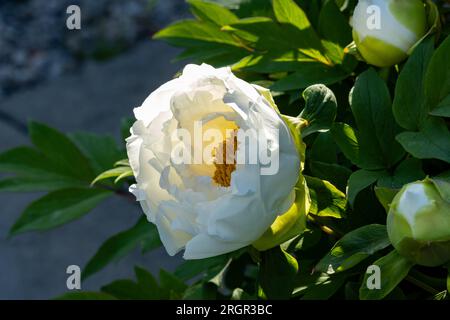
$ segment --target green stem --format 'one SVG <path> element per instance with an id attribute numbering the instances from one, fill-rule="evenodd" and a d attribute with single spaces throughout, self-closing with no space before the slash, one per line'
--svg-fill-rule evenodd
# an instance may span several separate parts
<path id="1" fill-rule="evenodd" d="M 409 275 L 405 278 L 408 282 L 409 282 L 426 291 L 433 295 L 435 295 L 439 293 L 440 292 L 427 284 Z"/>

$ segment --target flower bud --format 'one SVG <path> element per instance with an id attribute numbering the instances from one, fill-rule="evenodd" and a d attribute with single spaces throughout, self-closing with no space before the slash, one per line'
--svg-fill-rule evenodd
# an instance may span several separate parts
<path id="1" fill-rule="evenodd" d="M 422 0 L 360 0 L 355 9 L 352 20 L 353 30 L 353 39 L 360 54 L 365 59 L 367 63 L 380 67 L 387 67 L 399 63 L 407 57 L 409 50 L 427 33 L 427 21 L 425 5 Z"/>
<path id="2" fill-rule="evenodd" d="M 421 265 L 428 266 L 437 266 L 445 263 L 450 260 L 450 183 L 440 179 L 428 179 L 428 178 L 423 181 L 414 182 L 404 186 L 396 196 L 391 204 L 387 221 L 387 228 L 389 237 L 393 245 L 399 253 L 414 262 Z"/>

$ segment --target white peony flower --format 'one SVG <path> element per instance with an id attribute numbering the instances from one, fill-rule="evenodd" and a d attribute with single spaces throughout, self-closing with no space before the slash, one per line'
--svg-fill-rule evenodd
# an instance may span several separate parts
<path id="1" fill-rule="evenodd" d="M 359 0 L 354 12 L 352 19 L 353 33 L 353 38 L 358 49 L 365 60 L 370 64 L 381 67 L 385 67 L 393 65 L 400 62 L 407 57 L 409 51 L 425 34 L 427 30 L 427 23 L 425 5 L 421 0 Z"/>
<path id="2" fill-rule="evenodd" d="M 446 263 L 450 261 L 450 183 L 449 179 L 437 178 L 427 178 L 424 180 L 411 183 L 404 186 L 394 198 L 391 204 L 387 220 L 387 226 L 388 234 L 392 244 L 398 252 L 418 264 L 428 266 L 437 266 Z"/>
<path id="3" fill-rule="evenodd" d="M 295 198 L 294 187 L 299 177 L 300 158 L 290 130 L 274 108 L 273 100 L 267 90 L 252 85 L 234 76 L 228 68 L 216 69 L 208 65 L 186 65 L 181 76 L 163 85 L 151 94 L 135 112 L 136 121 L 131 130 L 131 135 L 127 140 L 127 152 L 137 183 L 129 189 L 140 203 L 149 221 L 156 224 L 162 241 L 168 253 L 172 256 L 184 248 L 184 259 L 199 259 L 227 253 L 252 244 L 269 228 L 278 216 L 290 208 Z M 186 133 L 197 139 L 199 123 L 204 132 L 212 128 L 223 135 L 219 142 L 211 138 L 198 144 L 186 139 Z M 251 142 L 256 142 L 270 150 L 257 150 L 256 161 L 241 161 L 252 147 Z M 250 138 L 241 142 L 240 131 L 250 132 Z M 221 153 L 227 157 L 231 154 L 233 161 L 217 161 Z M 199 164 L 196 158 L 199 154 L 203 156 Z"/>

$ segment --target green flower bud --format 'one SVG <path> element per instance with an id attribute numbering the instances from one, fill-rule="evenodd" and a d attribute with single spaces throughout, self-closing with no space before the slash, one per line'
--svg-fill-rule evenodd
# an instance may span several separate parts
<path id="1" fill-rule="evenodd" d="M 428 178 L 423 181 L 416 182 L 405 185 L 394 198 L 391 204 L 387 220 L 387 228 L 389 237 L 393 245 L 399 253 L 414 262 L 421 265 L 428 266 L 437 266 L 450 261 L 450 183 L 438 178 L 433 180 Z"/>
<path id="2" fill-rule="evenodd" d="M 353 30 L 353 38 L 358 50 L 367 63 L 380 67 L 387 67 L 399 63 L 407 57 L 409 50 L 427 33 L 427 19 L 425 5 L 422 0 L 360 0 L 355 9 L 352 20 Z"/>

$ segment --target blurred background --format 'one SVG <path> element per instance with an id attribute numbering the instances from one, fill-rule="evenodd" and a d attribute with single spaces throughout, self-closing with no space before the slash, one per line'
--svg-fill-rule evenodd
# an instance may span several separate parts
<path id="1" fill-rule="evenodd" d="M 161 42 L 151 41 L 153 33 L 175 20 L 190 16 L 183 0 L 0 0 L 0 151 L 28 143 L 26 124 L 31 119 L 46 123 L 65 132 L 84 131 L 113 134 L 119 142 L 121 118 L 132 115 L 132 109 L 140 105 L 149 93 L 171 78 L 185 64 L 172 61 L 178 51 Z M 112 235 L 133 226 L 141 212 L 137 204 L 120 198 L 109 199 L 83 218 L 72 223 L 45 233 L 29 233 L 7 238 L 8 230 L 30 201 L 37 198 L 40 194 L 16 194 L 0 193 L 0 299 L 44 299 L 51 298 L 66 292 L 67 266 L 74 264 L 83 267 L 104 241 Z M 182 261 L 180 257 L 171 258 L 161 249 L 142 256 L 138 249 L 130 255 L 88 279 L 82 285 L 82 290 L 94 290 L 114 279 L 133 277 L 133 265 L 141 265 L 156 274 L 160 268 L 172 270 Z M 81 8 L 81 30 L 68 30 L 66 26 L 67 7 L 74 4 Z"/>

